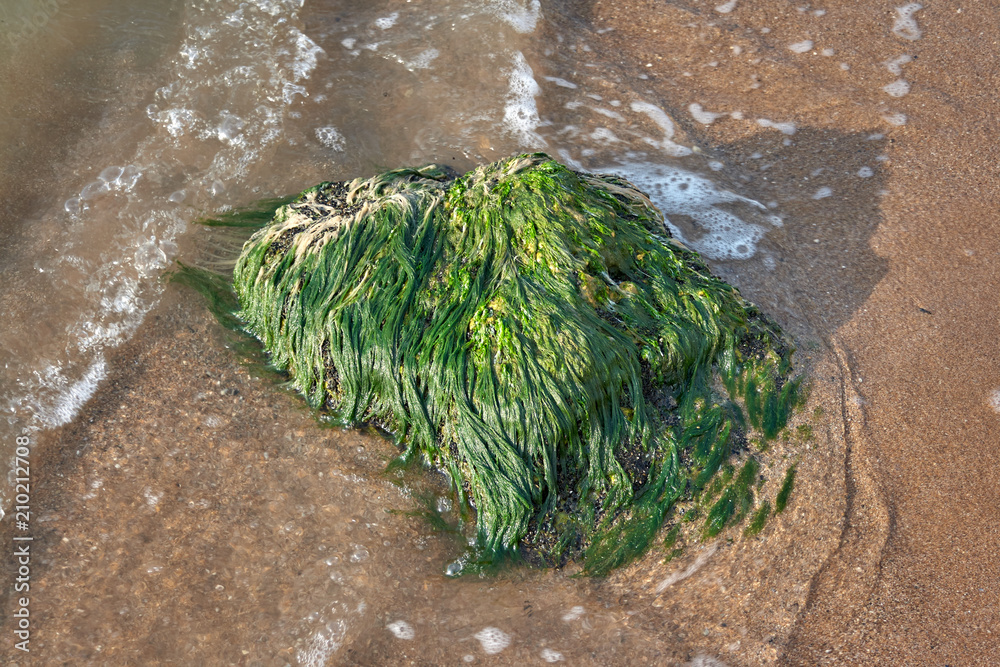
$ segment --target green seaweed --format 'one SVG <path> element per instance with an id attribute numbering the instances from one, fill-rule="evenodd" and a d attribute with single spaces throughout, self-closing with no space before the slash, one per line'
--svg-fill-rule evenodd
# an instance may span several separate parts
<path id="1" fill-rule="evenodd" d="M 444 534 L 461 535 L 459 527 L 451 524 L 443 515 L 438 505 L 438 496 L 429 492 L 415 493 L 413 497 L 414 504 L 418 505 L 420 509 L 404 510 L 388 510 L 389 513 L 422 518 L 436 531 Z"/>
<path id="2" fill-rule="evenodd" d="M 210 312 L 228 329 L 235 331 L 242 331 L 244 324 L 237 314 L 239 310 L 239 303 L 228 279 L 214 272 L 201 267 L 191 266 L 178 262 L 179 270 L 168 273 L 166 279 L 173 283 L 183 285 L 198 292 L 205 300 Z"/>
<path id="3" fill-rule="evenodd" d="M 230 210 L 213 216 L 199 219 L 197 223 L 206 227 L 239 228 L 259 229 L 271 223 L 274 215 L 277 210 L 295 200 L 297 196 L 287 196 L 275 198 L 265 199 L 257 202 L 252 206 Z"/>
<path id="4" fill-rule="evenodd" d="M 734 467 L 730 464 L 726 464 L 722 469 L 720 474 L 716 475 L 712 480 L 710 484 L 703 489 L 700 494 L 699 499 L 702 504 L 706 504 L 710 502 L 728 485 L 736 471 Z"/>
<path id="5" fill-rule="evenodd" d="M 787 470 L 781 487 L 776 497 L 775 504 L 775 514 L 780 513 L 784 511 L 793 489 L 797 465 L 792 465 Z"/>
<path id="6" fill-rule="evenodd" d="M 754 536 L 761 532 L 765 525 L 771 511 L 771 506 L 769 502 L 765 500 L 754 514 L 748 525 L 744 531 L 744 536 Z"/>
<path id="7" fill-rule="evenodd" d="M 663 543 L 664 549 L 669 550 L 673 548 L 680 536 L 682 525 L 681 523 L 676 523 L 669 529 L 664 538 Z"/>
<path id="8" fill-rule="evenodd" d="M 663 548 L 667 553 L 663 560 L 664 564 L 668 563 L 678 556 L 684 551 L 683 546 L 678 547 L 676 544 L 681 535 L 682 524 L 678 522 L 673 525 L 667 532 L 663 541 Z"/>
<path id="9" fill-rule="evenodd" d="M 756 479 L 759 468 L 759 464 L 755 458 L 750 457 L 733 480 L 726 488 L 719 499 L 709 510 L 703 532 L 706 537 L 714 537 L 728 525 L 735 515 L 741 519 L 752 505 L 754 496 L 752 485 Z"/>
<path id="10" fill-rule="evenodd" d="M 257 227 L 271 205 L 274 217 L 246 243 L 232 273 L 243 326 L 261 341 L 275 367 L 286 370 L 308 403 L 347 424 L 375 424 L 394 434 L 403 451 L 394 466 L 421 460 L 448 473 L 461 506 L 476 510 L 476 545 L 462 562 L 483 567 L 526 554 L 552 566 L 582 555 L 586 574 L 603 574 L 636 558 L 651 544 L 674 502 L 698 496 L 743 445 L 749 427 L 771 440 L 784 427 L 797 399 L 798 378 L 791 378 L 791 349 L 776 326 L 709 271 L 698 255 L 668 237 L 661 216 L 646 196 L 620 177 L 573 172 L 542 154 L 515 156 L 460 176 L 439 165 L 400 169 L 346 183 L 321 183 L 291 200 L 267 202 L 247 217 L 246 226 Z M 703 533 L 712 536 L 748 513 L 759 464 L 751 456 L 709 511 Z M 681 520 L 699 516 L 695 506 Z"/>

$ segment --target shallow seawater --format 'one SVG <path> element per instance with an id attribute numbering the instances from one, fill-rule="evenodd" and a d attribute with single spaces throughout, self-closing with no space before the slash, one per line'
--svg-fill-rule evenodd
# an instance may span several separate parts
<path id="1" fill-rule="evenodd" d="M 496 581 L 444 578 L 443 570 L 462 545 L 387 507 L 413 511 L 420 493 L 447 495 L 433 473 L 403 482 L 380 477 L 392 446 L 375 436 L 319 430 L 289 397 L 250 378 L 198 307 L 160 280 L 176 258 L 198 258 L 205 232 L 192 223 L 200 217 L 328 180 L 349 179 L 404 165 L 440 162 L 461 170 L 520 151 L 543 150 L 577 170 L 620 173 L 651 195 L 672 233 L 703 253 L 716 271 L 763 305 L 803 342 L 821 348 L 818 324 L 838 324 L 862 301 L 883 270 L 865 244 L 877 220 L 883 135 L 875 130 L 842 135 L 729 108 L 696 83 L 668 107 L 650 73 L 595 45 L 609 34 L 580 15 L 534 0 L 312 1 L 284 0 L 23 2 L 5 4 L 1 34 L 0 140 L 4 169 L 0 230 L 5 324 L 0 330 L 0 455 L 11 458 L 16 434 L 28 431 L 37 442 L 58 428 L 68 429 L 95 393 L 116 385 L 114 354 L 150 335 L 150 350 L 129 353 L 146 367 L 200 366 L 184 383 L 166 372 L 162 396 L 116 396 L 94 414 L 109 422 L 93 442 L 120 442 L 128 451 L 98 454 L 61 488 L 66 495 L 47 520 L 80 524 L 78 535 L 63 534 L 62 554 L 89 553 L 90 568 L 76 563 L 77 637 L 94 639 L 88 649 L 47 636 L 54 658 L 98 660 L 103 645 L 108 664 L 196 659 L 200 664 L 351 664 L 509 660 L 604 662 L 600 656 L 694 659 L 692 630 L 647 610 L 667 605 L 658 594 L 695 574 L 717 549 L 693 550 L 678 572 L 644 569 L 632 588 L 648 598 L 640 613 L 621 588 L 601 592 L 588 582 L 551 573 L 516 572 Z M 699 130 L 718 122 L 741 123 L 729 145 L 709 146 Z M 828 144 L 857 161 L 846 178 L 823 148 Z M 765 548 L 747 547 L 732 559 L 765 568 Z M 689 15 L 695 32 L 737 5 Z M 805 596 L 806 567 L 786 582 L 795 600 Z M 738 626 L 722 625 L 723 644 L 739 653 Z M 71 585 L 72 577 L 52 574 L 47 591 Z M 155 370 L 134 384 L 154 392 Z M 3 486 L 0 507 L 10 512 L 10 488 Z M 708 586 L 727 590 L 717 571 Z"/>
<path id="2" fill-rule="evenodd" d="M 258 198 L 295 191 L 319 180 L 350 178 L 401 165 L 440 161 L 462 170 L 518 151 L 543 149 L 575 168 L 619 172 L 647 190 L 668 216 L 670 228 L 714 260 L 745 260 L 758 256 L 758 243 L 781 221 L 779 213 L 713 179 L 714 162 L 692 152 L 665 111 L 614 66 L 589 50 L 582 38 L 547 20 L 537 3 L 495 2 L 347 3 L 259 2 L 60 5 L 37 3 L 39 14 L 27 19 L 35 31 L 11 52 L 6 151 L 13 199 L 2 227 L 9 239 L 4 267 L 11 317 L 0 340 L 6 377 L 0 402 L 10 422 L 42 429 L 67 423 L 105 375 L 107 353 L 129 337 L 157 300 L 159 275 L 174 260 L 194 218 Z M 46 34 L 63 48 L 36 62 L 23 46 Z"/>

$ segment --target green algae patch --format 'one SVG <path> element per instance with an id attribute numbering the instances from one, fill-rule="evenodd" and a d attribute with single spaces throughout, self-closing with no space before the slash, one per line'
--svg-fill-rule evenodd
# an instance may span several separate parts
<path id="1" fill-rule="evenodd" d="M 603 574 L 644 553 L 677 500 L 697 498 L 738 455 L 739 472 L 712 492 L 722 494 L 710 509 L 702 532 L 708 537 L 743 519 L 753 506 L 758 460 L 745 451 L 748 432 L 769 441 L 783 429 L 798 399 L 798 380 L 791 377 L 790 348 L 777 328 L 731 286 L 712 276 L 698 255 L 670 239 L 659 213 L 646 196 L 620 177 L 573 172 L 543 154 L 515 156 L 459 176 L 440 166 L 401 169 L 347 183 L 322 183 L 276 209 L 272 221 L 247 242 L 232 274 L 242 321 L 312 406 L 347 424 L 372 423 L 392 432 L 402 449 L 397 465 L 420 460 L 449 474 L 460 504 L 476 509 L 476 544 L 463 562 L 480 566 L 519 556 L 549 566 L 581 557 L 587 574 Z"/>
<path id="2" fill-rule="evenodd" d="M 792 492 L 796 473 L 797 465 L 792 465 L 787 470 L 781 487 L 776 497 L 775 508 L 775 514 L 780 513 L 784 511 Z"/>
<path id="3" fill-rule="evenodd" d="M 771 504 L 765 499 L 761 504 L 753 516 L 749 524 L 744 531 L 744 536 L 754 536 L 762 531 L 771 512 Z"/>

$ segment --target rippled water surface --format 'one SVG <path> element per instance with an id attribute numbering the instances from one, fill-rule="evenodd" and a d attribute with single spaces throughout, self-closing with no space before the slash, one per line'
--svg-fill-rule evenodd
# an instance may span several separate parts
<path id="1" fill-rule="evenodd" d="M 682 629 L 694 588 L 670 603 L 658 596 L 712 560 L 716 546 L 693 551 L 679 570 L 643 571 L 632 587 L 648 597 L 639 611 L 622 588 L 597 592 L 587 581 L 524 571 L 500 582 L 445 579 L 441 570 L 461 546 L 393 508 L 414 511 L 418 490 L 449 506 L 435 476 L 402 483 L 379 476 L 392 447 L 365 434 L 322 432 L 284 394 L 261 384 L 240 368 L 205 315 L 159 279 L 178 257 L 199 257 L 203 232 L 191 224 L 200 216 L 315 184 L 436 160 L 461 170 L 520 151 L 543 150 L 576 169 L 620 173 L 649 193 L 673 233 L 709 257 L 717 271 L 764 301 L 786 326 L 808 339 L 817 318 L 838 322 L 861 301 L 882 270 L 866 247 L 878 191 L 883 132 L 898 124 L 891 107 L 873 109 L 877 124 L 856 133 L 815 132 L 765 111 L 754 113 L 697 86 L 666 100 L 654 80 L 671 54 L 652 54 L 648 65 L 623 60 L 607 46 L 609 30 L 587 22 L 582 2 L 556 7 L 533 0 L 305 0 L 160 0 L 149 2 L 10 0 L 0 12 L 0 146 L 4 193 L 0 223 L 4 324 L 0 331 L 0 454 L 10 457 L 15 435 L 25 429 L 38 437 L 71 423 L 98 388 L 116 387 L 113 356 L 141 330 L 151 348 L 129 353 L 143 369 L 182 363 L 193 370 L 186 379 L 140 375 L 97 416 L 109 426 L 89 447 L 121 441 L 78 470 L 48 520 L 80 524 L 53 552 L 73 563 L 68 574 L 51 574 L 48 591 L 78 587 L 73 641 L 44 638 L 57 658 L 111 664 L 375 664 L 496 660 L 548 662 L 696 658 L 692 636 L 721 636 L 734 653 L 748 640 L 745 622 Z M 689 11 L 691 46 L 707 68 L 759 46 L 765 25 L 719 32 L 714 26 L 738 7 L 734 2 Z M 727 585 L 748 595 L 768 557 L 748 546 L 729 562 L 752 563 L 730 584 L 717 571 L 706 585 L 724 599 Z M 773 573 L 775 598 L 802 599 L 808 566 L 798 573 Z M 698 132 L 711 123 L 731 123 L 731 145 L 711 147 Z M 840 210 L 848 186 L 857 212 L 847 227 L 823 227 Z M 789 59 L 814 48 L 797 42 L 779 47 Z M 844 146 L 844 164 L 832 164 L 824 145 Z M 749 631 L 767 657 L 767 631 Z M 0 504 L 9 511 L 8 487 L 2 488 Z M 674 616 L 649 613 L 674 604 Z M 754 78 L 739 83 L 749 97 Z"/>
<path id="2" fill-rule="evenodd" d="M 8 374 L 2 400 L 9 416 L 39 429 L 67 423 L 106 373 L 106 354 L 133 333 L 160 293 L 155 277 L 174 259 L 190 222 L 201 214 L 270 194 L 297 190 L 316 180 L 352 177 L 399 165 L 441 161 L 462 169 L 521 150 L 544 149 L 576 168 L 615 170 L 648 190 L 665 212 L 689 218 L 696 227 L 682 232 L 712 259 L 748 259 L 780 217 L 758 202 L 732 192 L 710 179 L 716 165 L 675 140 L 675 124 L 664 110 L 591 49 L 581 37 L 546 21 L 537 3 L 507 2 L 336 3 L 240 2 L 128 4 L 39 3 L 12 55 L 6 150 L 14 199 L 3 232 L 11 236 L 5 273 L 20 289 L 6 296 L 18 317 L 3 330 L 2 351 Z M 24 50 L 45 35 L 61 47 L 38 62 Z"/>

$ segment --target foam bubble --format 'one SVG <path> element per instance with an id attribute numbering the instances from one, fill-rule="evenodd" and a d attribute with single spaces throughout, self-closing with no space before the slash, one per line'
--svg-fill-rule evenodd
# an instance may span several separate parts
<path id="1" fill-rule="evenodd" d="M 659 583 L 655 589 L 655 594 L 659 595 L 669 587 L 676 583 L 688 578 L 694 574 L 705 565 L 717 549 L 717 545 L 712 545 L 699 553 L 694 562 L 682 571 L 674 572 Z"/>
<path id="2" fill-rule="evenodd" d="M 126 192 L 132 190 L 142 176 L 141 170 L 136 165 L 126 165 L 123 169 L 122 173 L 118 180 L 118 187 Z"/>
<path id="3" fill-rule="evenodd" d="M 220 141 L 229 144 L 237 143 L 241 141 L 240 131 L 244 125 L 244 121 L 238 116 L 223 111 L 221 115 L 221 120 L 216 129 L 217 136 Z"/>
<path id="4" fill-rule="evenodd" d="M 519 50 L 513 57 L 514 67 L 508 71 L 509 91 L 504 111 L 504 124 L 513 135 L 523 144 L 529 146 L 546 145 L 545 141 L 536 131 L 540 121 L 535 98 L 541 91 L 523 54 Z"/>
<path id="5" fill-rule="evenodd" d="M 905 79 L 899 79 L 883 87 L 883 90 L 892 97 L 900 97 L 904 96 L 910 92 L 910 85 Z"/>
<path id="6" fill-rule="evenodd" d="M 415 632 L 412 626 L 408 622 L 401 620 L 400 620 L 389 623 L 386 627 L 396 638 L 404 640 L 412 640 L 415 636 Z"/>
<path id="7" fill-rule="evenodd" d="M 999 388 L 992 391 L 988 397 L 987 401 L 991 408 L 1000 415 L 1000 388 Z"/>
<path id="8" fill-rule="evenodd" d="M 171 137 L 179 137 L 183 135 L 190 129 L 195 126 L 198 121 L 196 114 L 191 109 L 183 108 L 172 108 L 156 112 L 152 115 L 152 119 L 163 126 Z"/>
<path id="9" fill-rule="evenodd" d="M 399 12 L 392 12 L 390 15 L 376 19 L 375 22 L 376 27 L 382 30 L 386 30 L 395 25 L 399 17 Z"/>
<path id="10" fill-rule="evenodd" d="M 621 122 L 625 122 L 625 118 L 617 112 L 599 107 L 589 107 L 594 111 L 600 114 L 613 119 Z"/>
<path id="11" fill-rule="evenodd" d="M 97 491 L 103 487 L 104 483 L 102 479 L 98 478 L 91 481 L 89 485 L 92 490 L 88 492 L 81 497 L 84 500 L 89 500 L 97 496 Z"/>
<path id="12" fill-rule="evenodd" d="M 335 151 L 341 152 L 345 150 L 346 142 L 344 136 L 333 126 L 319 127 L 314 132 L 317 139 L 321 144 Z"/>
<path id="13" fill-rule="evenodd" d="M 589 136 L 596 141 L 599 141 L 603 143 L 616 143 L 622 141 L 610 130 L 603 127 L 598 127 Z"/>
<path id="14" fill-rule="evenodd" d="M 874 171 L 869 167 L 865 166 L 858 169 L 857 176 L 864 178 L 868 178 L 873 176 Z"/>
<path id="15" fill-rule="evenodd" d="M 820 188 L 813 194 L 812 199 L 817 200 L 826 198 L 832 196 L 832 188 L 825 186 Z"/>
<path id="16" fill-rule="evenodd" d="M 914 17 L 915 13 L 924 7 L 918 3 L 910 3 L 896 8 L 897 17 L 894 22 L 892 30 L 893 34 L 903 39 L 914 41 L 921 38 L 922 33 Z"/>
<path id="17" fill-rule="evenodd" d="M 789 135 L 794 135 L 797 129 L 795 123 L 791 122 L 776 122 L 766 118 L 758 118 L 756 122 L 759 126 L 778 130 L 784 134 Z"/>
<path id="18" fill-rule="evenodd" d="M 707 111 L 698 103 L 693 103 L 689 105 L 688 109 L 693 118 L 698 122 L 702 124 L 708 125 L 718 118 L 726 114 L 723 113 L 711 112 Z"/>
<path id="19" fill-rule="evenodd" d="M 276 16 L 281 13 L 287 10 L 292 10 L 301 8 L 304 4 L 304 0 L 254 0 L 254 4 L 261 10 L 272 16 Z"/>
<path id="20" fill-rule="evenodd" d="M 665 216 L 664 223 L 676 239 L 691 246 L 709 259 L 748 259 L 756 253 L 757 244 L 766 233 L 763 227 L 743 220 L 733 213 L 716 205 L 738 203 L 765 210 L 759 202 L 716 187 L 714 183 L 702 176 L 667 165 L 648 163 L 633 163 L 613 167 L 606 170 L 623 176 L 644 191 Z M 669 219 L 672 215 L 689 217 L 702 235 L 693 239 L 686 238 L 680 228 Z"/>
<path id="21" fill-rule="evenodd" d="M 154 492 L 150 487 L 146 487 L 143 492 L 143 495 L 146 500 L 148 506 L 152 507 L 156 507 L 164 495 L 164 491 Z"/>
<path id="22" fill-rule="evenodd" d="M 135 267 L 140 274 L 145 275 L 150 275 L 166 267 L 168 262 L 166 253 L 156 241 L 155 236 L 153 238 L 139 246 L 136 250 L 134 255 Z"/>
<path id="23" fill-rule="evenodd" d="M 291 32 L 295 37 L 295 53 L 291 64 L 294 75 L 293 77 L 296 81 L 309 77 L 316 67 L 318 62 L 318 56 L 326 52 L 309 37 L 297 29 L 293 29 Z"/>
<path id="24" fill-rule="evenodd" d="M 820 55 L 826 57 L 831 57 L 835 54 L 835 50 L 832 48 L 825 48 L 821 50 Z"/>
<path id="25" fill-rule="evenodd" d="M 718 5 L 714 8 L 716 12 L 720 13 L 725 14 L 732 12 L 736 7 L 738 0 L 730 0 L 722 4 Z"/>
<path id="26" fill-rule="evenodd" d="M 889 124 L 895 126 L 901 126 L 906 124 L 907 120 L 907 116 L 902 113 L 887 113 L 882 115 L 883 120 Z"/>
<path id="27" fill-rule="evenodd" d="M 658 125 L 663 132 L 663 139 L 659 141 L 646 138 L 647 142 L 664 150 L 667 154 L 677 157 L 689 156 L 693 151 L 689 148 L 673 142 L 674 128 L 673 122 L 662 109 L 650 103 L 639 101 L 633 101 L 630 106 L 632 110 L 649 116 L 652 121 Z"/>
<path id="28" fill-rule="evenodd" d="M 309 640 L 305 648 L 298 651 L 296 656 L 300 664 L 306 667 L 324 667 L 332 656 L 340 647 L 346 632 L 346 624 L 340 619 L 318 630 Z"/>
<path id="29" fill-rule="evenodd" d="M 573 607 L 562 616 L 562 620 L 565 622 L 571 622 L 576 620 L 580 618 L 584 615 L 585 611 L 584 607 L 578 605 Z"/>
<path id="30" fill-rule="evenodd" d="M 886 62 L 886 66 L 889 71 L 896 76 L 902 76 L 902 66 L 911 62 L 912 60 L 912 56 L 905 54 Z"/>
<path id="31" fill-rule="evenodd" d="M 407 61 L 401 62 L 410 72 L 418 69 L 429 69 L 432 63 L 440 54 L 439 50 L 435 48 L 428 48 L 413 58 Z"/>
<path id="32" fill-rule="evenodd" d="M 81 190 L 79 198 L 84 201 L 90 200 L 108 192 L 110 192 L 111 188 L 107 182 L 101 180 L 97 180 L 90 183 Z"/>
<path id="33" fill-rule="evenodd" d="M 308 92 L 304 86 L 295 84 L 289 81 L 285 83 L 282 89 L 282 98 L 286 105 L 292 104 L 296 95 L 300 95 L 304 98 L 308 97 Z"/>
<path id="34" fill-rule="evenodd" d="M 579 87 L 575 84 L 564 79 L 557 77 L 546 76 L 543 78 L 547 81 L 554 83 L 558 86 L 567 88 L 572 89 L 576 89 Z"/>
<path id="35" fill-rule="evenodd" d="M 707 655 L 697 655 L 689 662 L 685 664 L 685 667 L 728 667 L 725 663 L 718 659 Z"/>
<path id="36" fill-rule="evenodd" d="M 69 423 L 96 390 L 99 383 L 106 377 L 107 367 L 103 356 L 98 355 L 84 374 L 78 381 L 71 383 L 67 381 L 62 368 L 57 365 L 50 365 L 38 375 L 46 386 L 53 386 L 61 390 L 55 401 L 48 405 L 39 406 L 36 411 L 36 418 L 46 427 L 54 428 Z"/>
<path id="37" fill-rule="evenodd" d="M 363 562 L 369 558 L 370 554 L 366 547 L 362 545 L 354 545 L 353 549 L 349 556 L 348 560 L 352 563 L 359 563 Z"/>
<path id="38" fill-rule="evenodd" d="M 533 0 L 529 2 L 514 0 L 490 0 L 489 6 L 493 13 L 510 25 L 519 33 L 526 34 L 534 32 L 541 14 L 540 0 Z"/>
<path id="39" fill-rule="evenodd" d="M 175 205 L 184 200 L 183 192 L 158 191 L 173 180 L 175 165 L 185 166 L 187 192 L 223 194 L 225 183 L 242 184 L 271 146 L 281 139 L 286 110 L 282 105 L 284 83 L 298 84 L 313 71 L 323 50 L 294 26 L 301 0 L 258 0 L 235 3 L 204 3 L 197 17 L 185 24 L 186 36 L 171 62 L 171 78 L 155 89 L 155 101 L 145 111 L 155 129 L 136 148 L 130 164 L 123 158 L 100 169 L 99 176 L 63 204 L 74 223 L 63 228 L 58 251 L 39 266 L 43 279 L 71 292 L 59 303 L 72 303 L 72 311 L 42 305 L 24 319 L 25 325 L 66 332 L 43 352 L 18 360 L 16 388 L 0 390 L 4 410 L 28 418 L 32 427 L 43 428 L 68 423 L 105 376 L 105 353 L 133 335 L 163 288 L 154 278 L 176 251 L 173 241 L 187 227 L 186 212 Z M 90 215 L 89 199 L 133 191 L 148 168 L 150 192 L 101 202 L 101 221 Z M 54 345 L 60 346 L 54 363 L 45 356 Z M 0 504 L 7 501 L 0 490 Z"/>
<path id="40" fill-rule="evenodd" d="M 124 191 L 130 191 L 141 177 L 142 173 L 136 165 L 126 165 L 125 167 L 117 166 L 110 166 L 101 171 L 96 180 L 84 187 L 79 196 L 80 200 L 92 199 L 113 190 Z"/>
<path id="41" fill-rule="evenodd" d="M 813 48 L 814 42 L 811 40 L 804 40 L 799 42 L 788 45 L 788 49 L 794 52 L 799 54 L 808 52 Z"/>
<path id="42" fill-rule="evenodd" d="M 563 654 L 550 648 L 546 648 L 541 651 L 540 657 L 547 663 L 552 663 L 559 662 L 564 660 Z"/>
<path id="43" fill-rule="evenodd" d="M 490 626 L 479 631 L 474 636 L 480 643 L 485 653 L 492 655 L 499 653 L 509 646 L 511 642 L 511 636 L 495 627 Z"/>
<path id="44" fill-rule="evenodd" d="M 106 168 L 98 175 L 98 179 L 110 184 L 118 182 L 122 175 L 124 170 L 122 166 L 111 166 Z"/>
<path id="45" fill-rule="evenodd" d="M 191 44 L 186 44 L 180 49 L 179 54 L 186 62 L 183 63 L 184 67 L 188 69 L 194 69 L 198 67 L 198 62 L 203 56 L 207 55 L 207 49 L 199 49 L 195 46 Z"/>

